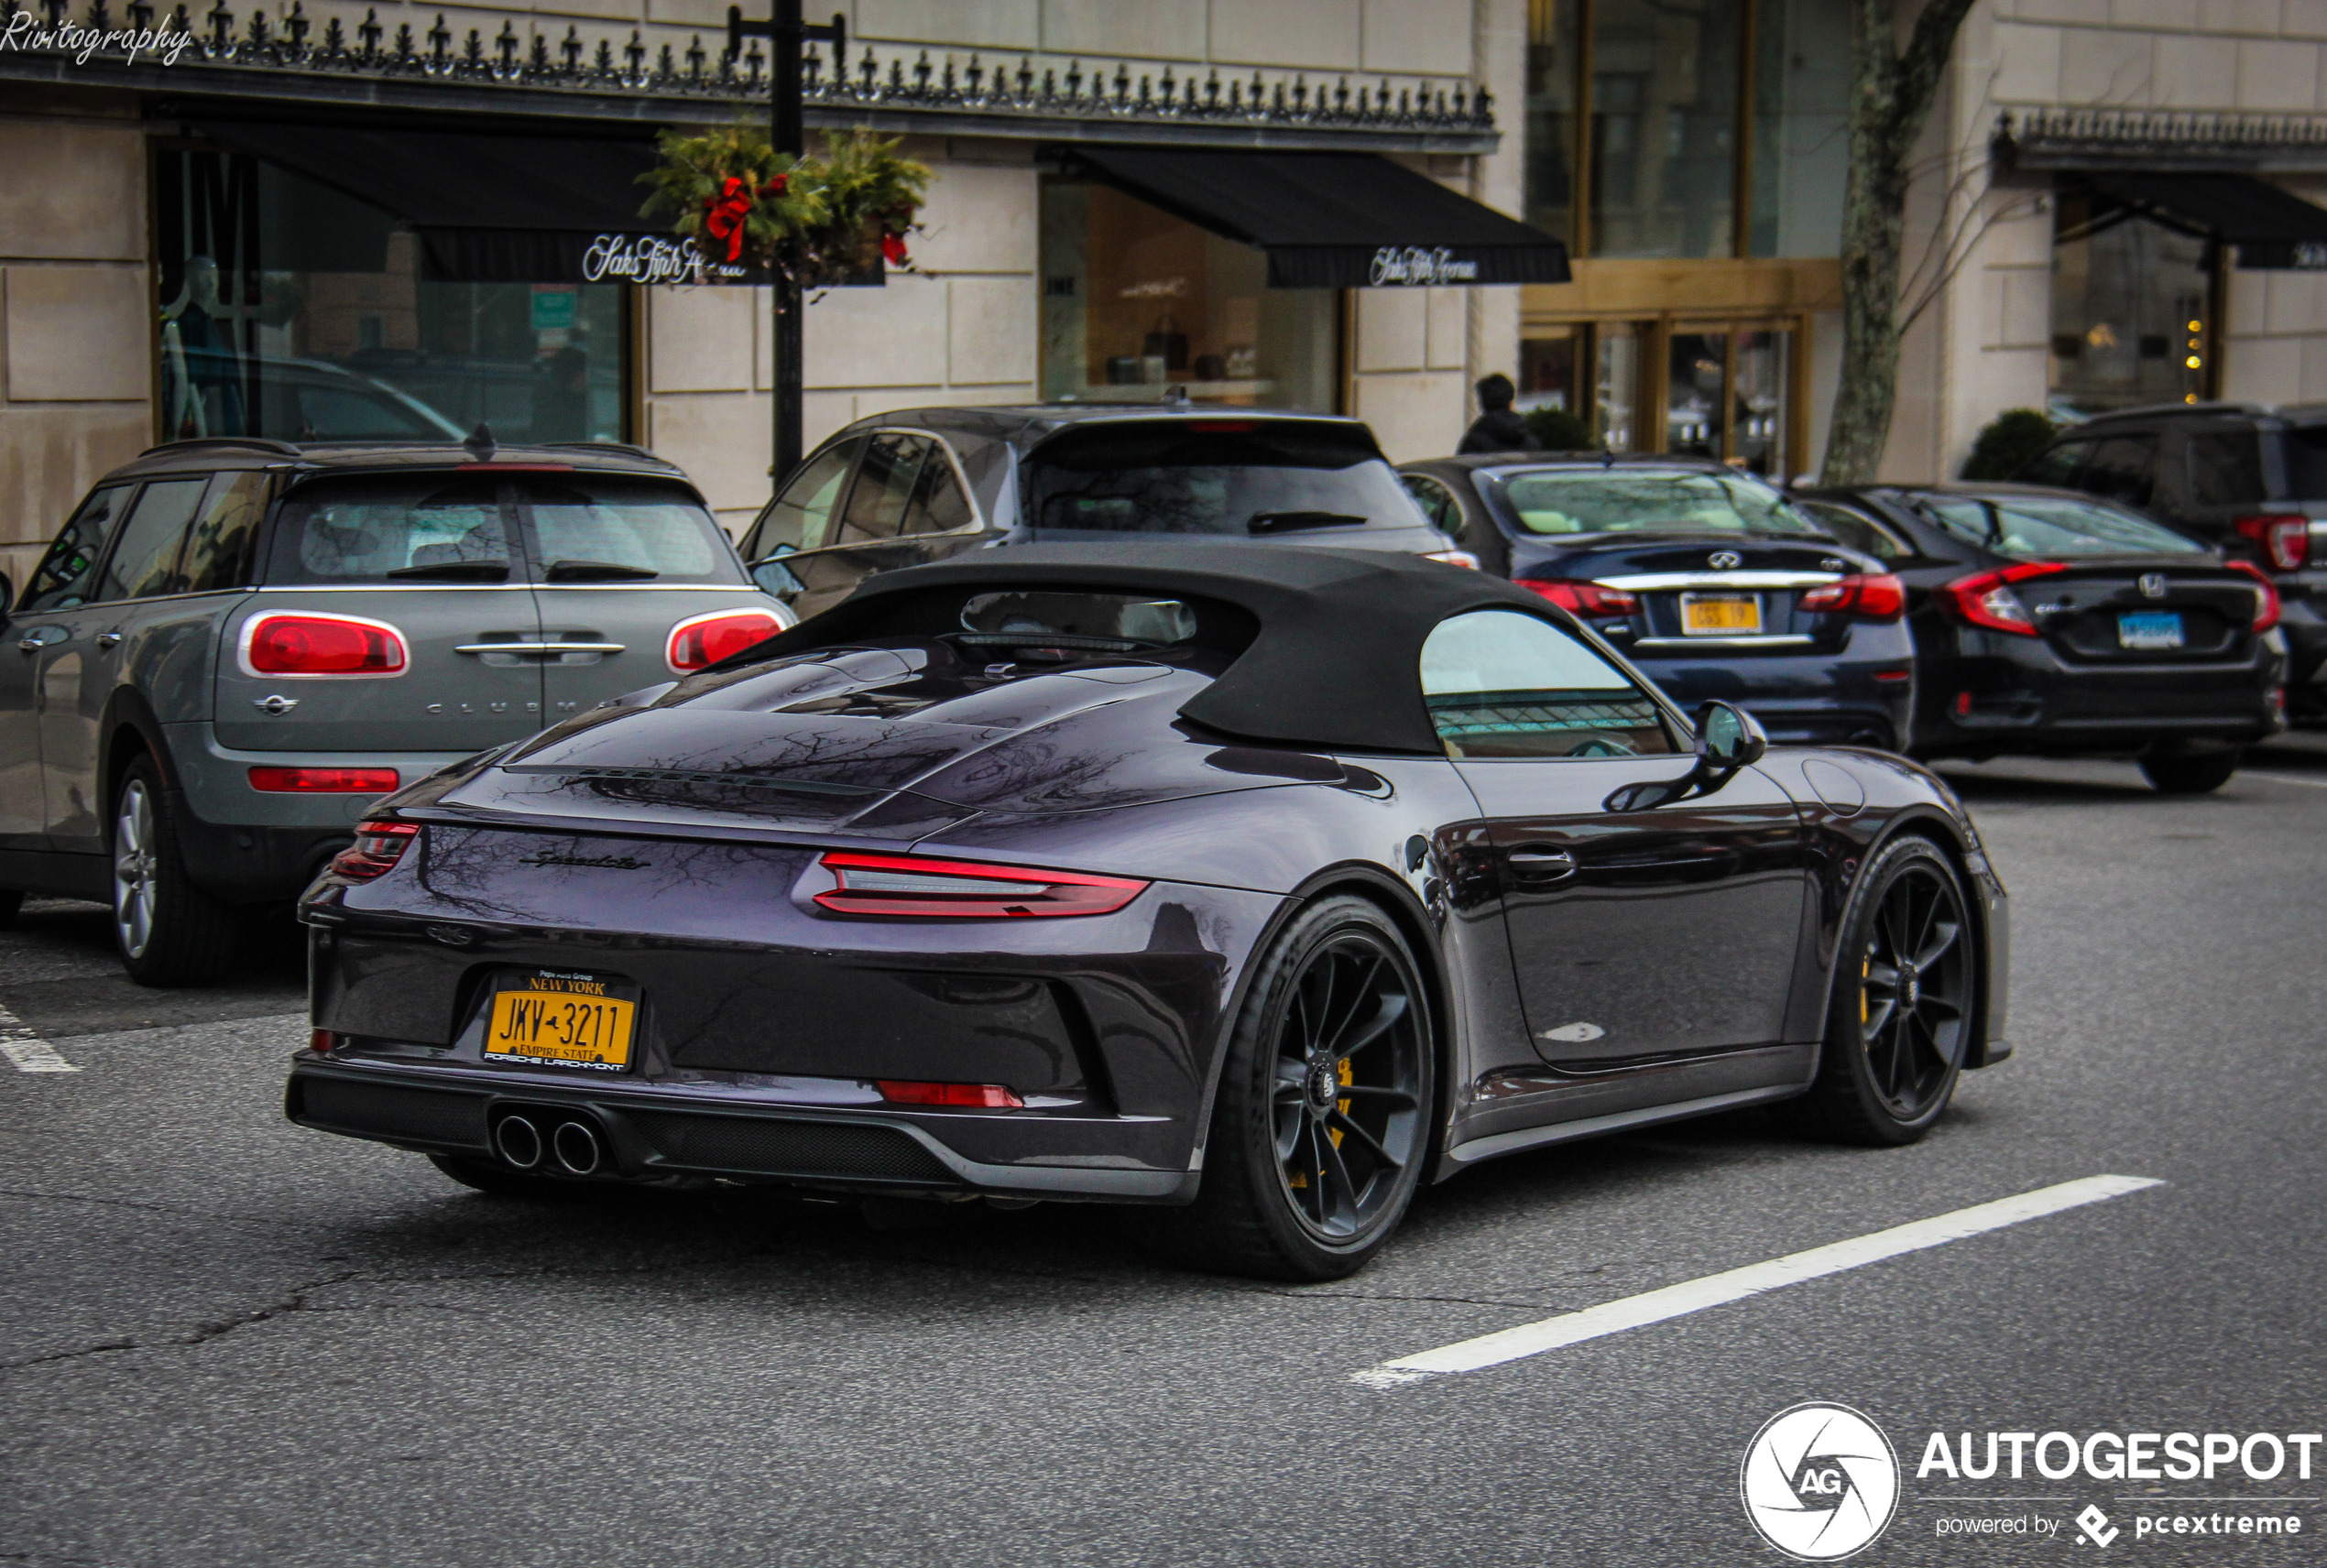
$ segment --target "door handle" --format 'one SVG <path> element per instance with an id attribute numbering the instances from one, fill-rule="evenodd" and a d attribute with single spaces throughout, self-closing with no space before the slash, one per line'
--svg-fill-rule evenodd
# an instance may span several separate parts
<path id="1" fill-rule="evenodd" d="M 1571 875 L 1578 869 L 1573 855 L 1551 845 L 1535 844 L 1516 846 L 1506 853 L 1505 859 L 1516 877 L 1524 880 L 1553 880 Z"/>
<path id="2" fill-rule="evenodd" d="M 21 637 L 16 644 L 20 652 L 29 655 L 38 651 L 47 640 L 36 634 Z"/>
<path id="3" fill-rule="evenodd" d="M 94 646 L 101 650 L 109 649 L 118 645 L 123 639 L 124 634 L 117 631 L 108 631 L 98 635 L 93 639 Z"/>

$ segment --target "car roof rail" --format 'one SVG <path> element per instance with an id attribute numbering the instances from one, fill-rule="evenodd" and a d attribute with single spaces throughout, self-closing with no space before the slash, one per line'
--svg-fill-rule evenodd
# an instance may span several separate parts
<path id="1" fill-rule="evenodd" d="M 650 451 L 631 443 L 599 441 L 527 442 L 519 444 L 554 449 L 621 452 L 660 463 L 669 463 Z"/>
<path id="2" fill-rule="evenodd" d="M 220 447 L 263 451 L 284 455 L 296 456 L 302 455 L 302 448 L 291 443 L 261 437 L 220 436 L 179 439 L 145 449 L 140 457 L 163 452 Z"/>
<path id="3" fill-rule="evenodd" d="M 2233 414 L 2255 417 L 2268 417 L 2276 411 L 2267 406 L 2246 402 L 2213 401 L 2195 403 L 2177 402 L 2108 410 L 2092 415 L 2080 426 L 2103 423 L 2124 419 Z"/>

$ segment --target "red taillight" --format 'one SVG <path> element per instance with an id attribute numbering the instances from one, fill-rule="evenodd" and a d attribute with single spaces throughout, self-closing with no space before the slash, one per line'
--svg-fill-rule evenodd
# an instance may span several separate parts
<path id="1" fill-rule="evenodd" d="M 890 918 L 1000 918 L 1083 916 L 1109 913 L 1125 907 L 1149 885 L 1142 880 L 921 857 L 834 852 L 824 855 L 820 864 L 838 880 L 838 887 L 814 896 L 818 906 L 836 913 Z"/>
<path id="2" fill-rule="evenodd" d="M 2281 600 L 2276 586 L 2264 572 L 2251 562 L 2231 561 L 2225 564 L 2253 578 L 2257 594 L 2257 607 L 2250 630 L 2257 634 L 2267 631 L 2278 624 L 2281 613 Z"/>
<path id="3" fill-rule="evenodd" d="M 2034 578 L 2063 572 L 2068 568 L 2059 563 L 2029 562 L 1957 579 L 1934 590 L 1938 599 L 1968 623 L 1989 629 L 2033 637 L 2038 633 L 2032 615 L 2013 589 L 2013 584 Z"/>
<path id="4" fill-rule="evenodd" d="M 1826 614 L 1839 614 L 1874 620 L 1894 620 L 1905 613 L 1906 589 L 1900 578 L 1887 572 L 1848 576 L 1805 592 L 1797 602 L 1799 610 Z"/>
<path id="5" fill-rule="evenodd" d="M 297 613 L 274 613 L 252 617 L 242 629 L 242 662 L 246 674 L 290 677 L 373 677 L 403 675 L 410 662 L 409 648 L 400 630 L 386 623 L 345 615 Z"/>
<path id="6" fill-rule="evenodd" d="M 1535 593 L 1574 614 L 1586 616 L 1608 616 L 1631 615 L 1639 610 L 1635 594 L 1590 581 L 1530 579 L 1514 579 L 1514 584 Z"/>
<path id="7" fill-rule="evenodd" d="M 955 1108 L 1022 1108 L 1023 1100 L 1005 1085 L 910 1081 L 878 1080 L 874 1083 L 884 1100 L 899 1104 Z"/>
<path id="8" fill-rule="evenodd" d="M 386 794 L 398 789 L 399 779 L 396 768 L 282 767 L 262 766 L 248 768 L 249 785 L 256 790 L 266 792 Z"/>
<path id="9" fill-rule="evenodd" d="M 308 1050 L 318 1054 L 330 1053 L 336 1042 L 336 1037 L 333 1031 L 321 1029 L 311 1029 L 311 1036 Z"/>
<path id="10" fill-rule="evenodd" d="M 1422 558 L 1469 570 L 1480 570 L 1480 562 L 1476 555 L 1469 551 L 1458 550 L 1448 550 L 1440 551 L 1426 552 Z"/>
<path id="11" fill-rule="evenodd" d="M 765 610 L 716 612 L 680 622 L 671 631 L 665 653 L 670 668 L 682 673 L 702 669 L 743 650 L 785 628 L 779 618 Z"/>
<path id="12" fill-rule="evenodd" d="M 2293 572 L 2304 566 L 2308 553 L 2311 521 L 2301 515 L 2262 515 L 2237 518 L 2234 525 L 2237 532 L 2255 545 L 2257 558 L 2278 572 Z"/>
<path id="13" fill-rule="evenodd" d="M 392 869 L 421 832 L 417 824 L 389 822 L 366 822 L 359 825 L 354 844 L 333 858 L 332 868 L 335 874 L 357 879 L 371 879 Z"/>

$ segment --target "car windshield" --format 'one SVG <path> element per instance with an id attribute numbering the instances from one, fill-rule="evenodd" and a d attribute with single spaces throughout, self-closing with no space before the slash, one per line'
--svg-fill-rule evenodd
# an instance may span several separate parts
<path id="1" fill-rule="evenodd" d="M 2006 557 L 2044 561 L 2059 557 L 2204 552 L 2206 547 L 2134 513 L 2097 502 L 2049 496 L 2006 496 L 1986 497 L 1924 495 L 1916 498 L 1920 508 L 1950 535 Z"/>
<path id="2" fill-rule="evenodd" d="M 1425 517 L 1394 473 L 1361 428 L 1290 420 L 1173 420 L 1108 424 L 1070 430 L 1039 445 L 1027 460 L 1027 521 L 1038 529 L 1126 533 L 1207 534 L 1253 537 L 1425 526 Z"/>
<path id="3" fill-rule="evenodd" d="M 1559 535 L 1611 532 L 1710 532 L 1818 537 L 1819 528 L 1766 485 L 1745 474 L 1684 470 L 1568 469 L 1524 472 L 1504 475 L 1499 485 L 1522 527 L 1536 535 Z"/>
<path id="4" fill-rule="evenodd" d="M 268 582 L 279 584 L 483 583 L 496 582 L 743 583 L 742 572 L 720 541 L 716 524 L 692 496 L 672 485 L 592 475 L 529 481 L 522 488 L 491 478 L 441 474 L 327 479 L 297 489 L 283 504 L 268 550 Z M 527 561 L 513 521 L 521 504 L 530 518 L 540 559 Z"/>

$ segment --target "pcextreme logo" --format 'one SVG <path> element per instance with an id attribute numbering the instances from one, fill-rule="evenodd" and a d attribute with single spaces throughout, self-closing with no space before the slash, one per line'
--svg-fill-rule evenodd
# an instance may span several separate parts
<path id="1" fill-rule="evenodd" d="M 1809 1401 L 1780 1412 L 1763 1426 L 1748 1446 L 1741 1469 L 1741 1496 L 1748 1519 L 1770 1546 L 1800 1562 L 1830 1562 L 1849 1557 L 1876 1541 L 1892 1521 L 1899 1500 L 1900 1464 L 1885 1434 L 1865 1414 L 1844 1405 Z"/>

